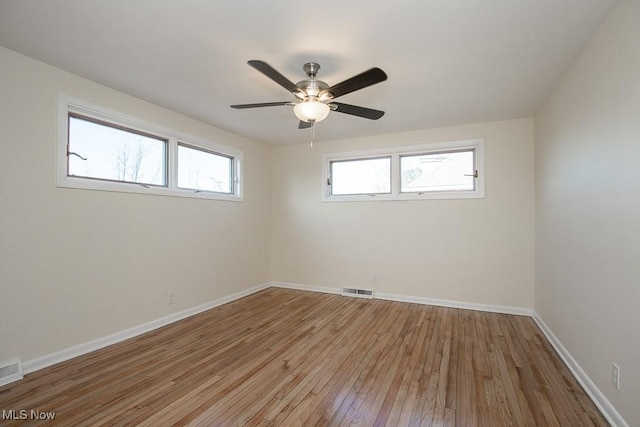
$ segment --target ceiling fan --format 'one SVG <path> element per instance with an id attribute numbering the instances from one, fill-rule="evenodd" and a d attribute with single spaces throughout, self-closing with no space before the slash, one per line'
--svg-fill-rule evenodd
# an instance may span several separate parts
<path id="1" fill-rule="evenodd" d="M 248 64 L 290 92 L 296 97 L 295 101 L 287 101 L 231 105 L 231 108 L 240 109 L 279 106 L 293 106 L 294 113 L 300 121 L 298 128 L 303 129 L 308 128 L 327 117 L 330 111 L 334 111 L 373 120 L 377 120 L 384 115 L 384 111 L 377 110 L 349 104 L 335 102 L 334 99 L 363 88 L 385 81 L 387 77 L 384 71 L 379 68 L 372 68 L 357 75 L 332 86 L 315 78 L 321 66 L 314 62 L 304 64 L 303 69 L 308 78 L 294 84 L 268 64 L 259 60 L 249 60 Z"/>

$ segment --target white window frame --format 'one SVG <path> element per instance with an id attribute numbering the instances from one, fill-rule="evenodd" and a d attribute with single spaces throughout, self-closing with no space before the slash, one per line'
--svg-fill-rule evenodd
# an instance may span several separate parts
<path id="1" fill-rule="evenodd" d="M 58 95 L 58 129 L 56 149 L 56 187 L 154 195 L 232 201 L 243 201 L 243 152 L 234 148 L 219 144 L 152 123 L 106 108 L 73 98 L 63 94 Z M 157 136 L 168 141 L 167 154 L 167 186 L 159 186 L 106 180 L 68 175 L 68 130 L 69 122 L 68 118 L 70 113 L 101 121 L 119 127 L 119 126 Z M 232 194 L 199 190 L 179 188 L 177 184 L 178 176 L 178 143 L 198 148 L 211 153 L 228 157 L 232 159 L 233 174 L 232 181 Z"/>
<path id="2" fill-rule="evenodd" d="M 390 170 L 390 174 L 393 175 L 393 164 L 394 160 L 392 156 L 387 154 L 383 155 L 372 155 L 360 156 L 352 158 L 342 158 L 330 159 L 327 164 L 328 168 L 327 177 L 328 178 L 332 171 L 332 163 L 348 161 L 354 161 L 384 159 L 389 159 Z M 393 193 L 393 181 L 392 176 L 390 176 L 389 183 L 390 189 L 389 193 L 356 194 L 332 195 L 330 197 L 350 197 L 354 196 L 356 197 L 361 196 L 371 197 L 372 195 L 379 196 L 387 196 Z"/>
<path id="3" fill-rule="evenodd" d="M 479 139 L 424 144 L 409 146 L 377 149 L 340 153 L 326 154 L 322 156 L 322 202 L 330 202 L 374 201 L 389 200 L 423 200 L 446 199 L 469 199 L 485 197 L 484 162 L 484 139 Z M 400 158 L 404 156 L 459 151 L 464 150 L 475 150 L 476 173 L 474 190 L 414 192 L 401 192 L 401 181 Z M 391 194 L 339 195 L 331 195 L 331 163 L 335 161 L 354 160 L 380 157 L 391 156 Z"/>

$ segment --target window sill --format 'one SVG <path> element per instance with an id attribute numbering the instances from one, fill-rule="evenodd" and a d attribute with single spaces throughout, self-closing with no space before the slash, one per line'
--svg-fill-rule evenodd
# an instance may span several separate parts
<path id="1" fill-rule="evenodd" d="M 484 192 L 474 191 L 474 192 L 467 191 L 463 192 L 437 192 L 420 194 L 416 193 L 390 194 L 358 195 L 332 196 L 324 196 L 321 201 L 330 203 L 337 202 L 351 202 L 374 201 L 405 201 L 428 200 L 442 200 L 465 199 L 477 199 L 485 197 Z"/>
<path id="2" fill-rule="evenodd" d="M 197 190 L 177 189 L 132 183 L 126 183 L 102 181 L 70 176 L 66 176 L 58 179 L 56 187 L 61 188 L 77 189 L 129 193 L 147 195 L 177 197 L 214 200 L 242 202 L 244 197 L 238 195 L 210 192 Z"/>

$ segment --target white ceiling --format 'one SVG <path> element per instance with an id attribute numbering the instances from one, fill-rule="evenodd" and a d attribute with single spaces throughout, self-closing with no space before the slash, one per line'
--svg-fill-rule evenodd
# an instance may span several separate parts
<path id="1" fill-rule="evenodd" d="M 310 130 L 299 130 L 291 106 L 241 110 L 230 109 L 229 104 L 294 100 L 291 94 L 246 64 L 249 59 L 262 59 L 294 82 L 304 79 L 303 64 L 312 60 L 322 65 L 318 78 L 332 85 L 377 65 L 390 76 L 387 81 L 344 96 L 339 101 L 387 111 L 385 116 L 376 122 L 335 112 L 314 128 L 316 141 L 329 140 L 511 118 L 531 117 L 560 76 L 612 7 L 614 0 L 397 0 L 393 2 L 370 0 L 324 0 L 320 2 L 247 0 L 0 0 L 0 45 L 132 95 L 252 139 L 275 144 L 308 143 Z"/>

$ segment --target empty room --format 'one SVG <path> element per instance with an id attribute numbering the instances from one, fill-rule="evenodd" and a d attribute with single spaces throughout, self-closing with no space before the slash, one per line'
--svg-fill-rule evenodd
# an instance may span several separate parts
<path id="1" fill-rule="evenodd" d="M 96 425 L 201 426 L 640 426 L 640 178 L 640 2 L 633 0 L 434 0 L 297 2 L 170 0 L 0 0 L 0 357 L 0 425 L 92 426 Z"/>

